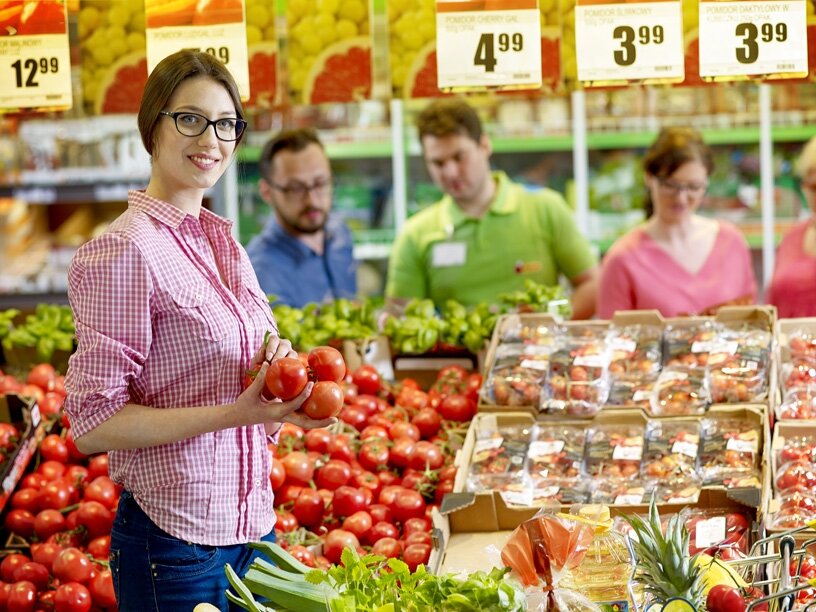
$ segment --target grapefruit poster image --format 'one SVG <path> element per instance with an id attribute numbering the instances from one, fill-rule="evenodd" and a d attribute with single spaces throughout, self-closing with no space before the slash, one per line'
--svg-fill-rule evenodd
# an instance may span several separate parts
<path id="1" fill-rule="evenodd" d="M 247 101 L 250 96 L 250 86 L 248 64 L 247 33 L 243 0 L 145 0 L 146 49 L 148 73 L 165 57 L 182 49 L 194 49 L 209 53 L 224 63 L 236 80 L 242 100 Z"/>
<path id="2" fill-rule="evenodd" d="M 0 2 L 0 82 L 11 85 L 0 90 L 0 111 L 37 110 L 60 110 L 72 107 L 71 67 L 69 43 L 67 31 L 67 8 L 64 0 Z"/>

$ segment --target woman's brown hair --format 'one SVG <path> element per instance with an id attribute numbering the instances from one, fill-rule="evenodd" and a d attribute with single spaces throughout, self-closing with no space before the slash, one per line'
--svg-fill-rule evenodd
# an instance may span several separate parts
<path id="1" fill-rule="evenodd" d="M 653 176 L 658 179 L 664 179 L 670 176 L 684 164 L 693 161 L 697 161 L 703 164 L 710 176 L 714 168 L 713 158 L 710 150 L 704 142 L 700 133 L 692 127 L 668 127 L 661 130 L 654 142 L 646 152 L 643 159 L 643 168 L 646 174 Z M 648 189 L 644 204 L 647 219 L 654 213 L 654 206 Z"/>
<path id="2" fill-rule="evenodd" d="M 187 79 L 202 76 L 208 77 L 222 84 L 230 96 L 234 104 L 237 118 L 243 119 L 243 109 L 235 80 L 224 64 L 210 54 L 192 50 L 181 50 L 166 57 L 153 69 L 148 78 L 144 89 L 137 120 L 143 144 L 148 153 L 152 155 L 155 144 L 155 133 L 158 122 L 161 117 L 160 112 L 166 109 L 166 105 L 179 85 Z M 237 148 L 243 136 L 243 132 L 235 144 Z"/>

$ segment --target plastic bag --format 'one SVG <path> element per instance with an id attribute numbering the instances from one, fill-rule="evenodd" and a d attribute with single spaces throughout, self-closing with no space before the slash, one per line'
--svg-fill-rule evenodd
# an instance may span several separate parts
<path id="1" fill-rule="evenodd" d="M 540 513 L 516 528 L 503 548 L 501 556 L 504 564 L 514 570 L 523 584 L 528 587 L 531 594 L 544 592 L 544 596 L 539 598 L 534 609 L 549 612 L 563 612 L 576 610 L 599 611 L 601 609 L 579 593 L 559 586 L 568 573 L 582 562 L 594 537 L 594 531 L 590 523 L 574 520 L 564 514 Z M 533 599 L 528 598 L 528 603 L 532 603 Z"/>

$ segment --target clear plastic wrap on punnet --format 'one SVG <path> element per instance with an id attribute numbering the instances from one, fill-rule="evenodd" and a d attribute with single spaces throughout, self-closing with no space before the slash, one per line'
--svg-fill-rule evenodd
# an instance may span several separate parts
<path id="1" fill-rule="evenodd" d="M 644 477 L 661 479 L 673 477 L 696 477 L 696 467 L 700 442 L 700 421 L 689 419 L 687 420 L 650 420 L 647 424 L 645 439 L 645 447 L 641 471 Z"/>
<path id="2" fill-rule="evenodd" d="M 619 478 L 634 479 L 639 475 L 644 446 L 644 429 L 643 425 L 623 424 L 605 424 L 589 428 L 587 435 L 584 470 L 591 478 Z"/>
<path id="3" fill-rule="evenodd" d="M 531 488 L 525 467 L 525 462 L 529 448 L 532 426 L 519 424 L 499 427 L 494 430 L 484 430 L 480 432 L 472 452 L 467 482 L 467 489 L 472 492 L 497 491 L 520 492 Z"/>
<path id="4" fill-rule="evenodd" d="M 706 418 L 701 420 L 701 444 L 699 454 L 699 472 L 705 485 L 722 485 L 726 487 L 758 487 L 761 483 L 760 466 L 762 431 L 755 422 L 734 418 Z"/>
<path id="5" fill-rule="evenodd" d="M 655 416 L 677 416 L 700 415 L 704 413 L 710 404 L 710 397 L 704 370 L 679 366 L 667 366 L 662 370 L 652 391 L 649 406 L 649 412 Z"/>

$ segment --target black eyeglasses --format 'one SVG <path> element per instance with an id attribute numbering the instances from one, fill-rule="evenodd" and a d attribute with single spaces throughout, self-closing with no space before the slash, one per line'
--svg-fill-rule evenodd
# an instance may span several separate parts
<path id="1" fill-rule="evenodd" d="M 271 186 L 282 193 L 287 199 L 294 200 L 303 200 L 308 194 L 313 193 L 318 197 L 323 197 L 327 195 L 332 185 L 331 179 L 324 179 L 316 180 L 312 185 L 308 185 L 301 183 L 296 183 L 284 186 L 270 182 Z"/>
<path id="2" fill-rule="evenodd" d="M 247 122 L 237 118 L 224 118 L 213 120 L 199 114 L 185 111 L 177 112 L 160 111 L 160 114 L 173 118 L 178 132 L 184 136 L 193 137 L 203 134 L 210 125 L 214 126 L 216 137 L 220 140 L 229 142 L 237 140 L 246 128 Z"/>
<path id="3" fill-rule="evenodd" d="M 685 191 L 692 197 L 699 197 L 703 195 L 708 187 L 707 183 L 688 183 L 686 184 L 673 181 L 669 179 L 658 179 L 658 184 L 661 190 L 668 195 L 672 196 L 676 196 Z"/>

